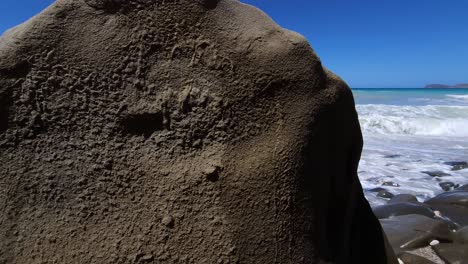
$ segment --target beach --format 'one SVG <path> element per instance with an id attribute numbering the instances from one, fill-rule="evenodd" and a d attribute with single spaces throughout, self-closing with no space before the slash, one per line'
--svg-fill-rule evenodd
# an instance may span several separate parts
<path id="1" fill-rule="evenodd" d="M 468 171 L 463 164 L 468 161 L 468 89 L 352 89 L 354 94 L 364 139 L 364 146 L 359 168 L 359 176 L 367 197 L 372 206 L 385 204 L 390 196 L 400 194 L 412 194 L 422 201 L 448 190 L 468 183 Z M 378 198 L 379 192 L 385 196 Z M 385 195 L 381 189 L 390 193 Z"/>
<path id="2" fill-rule="evenodd" d="M 468 255 L 466 251 L 468 240 L 468 183 L 468 89 L 354 89 L 354 95 L 364 140 L 364 146 L 358 172 L 366 197 L 371 205 L 376 216 L 379 220 L 400 263 L 467 263 Z"/>

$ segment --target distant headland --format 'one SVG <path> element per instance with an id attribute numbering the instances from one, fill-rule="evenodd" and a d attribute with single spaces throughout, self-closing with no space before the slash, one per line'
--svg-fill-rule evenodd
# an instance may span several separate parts
<path id="1" fill-rule="evenodd" d="M 425 88 L 468 88 L 468 83 L 465 83 L 461 84 L 452 85 L 436 84 L 430 84 L 425 86 Z"/>

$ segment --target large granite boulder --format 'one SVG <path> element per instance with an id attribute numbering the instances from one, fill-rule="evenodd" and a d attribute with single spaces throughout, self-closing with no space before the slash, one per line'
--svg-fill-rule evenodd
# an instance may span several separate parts
<path id="1" fill-rule="evenodd" d="M 298 34 L 282 29 L 261 11 L 233 0 L 58 0 L 45 11 L 3 35 L 0 40 L 0 251 L 0 263 L 394 263 L 391 250 L 387 250 L 381 228 L 363 195 L 356 171 L 362 145 L 361 135 L 351 92 L 344 82 L 323 67 L 306 40 Z"/>

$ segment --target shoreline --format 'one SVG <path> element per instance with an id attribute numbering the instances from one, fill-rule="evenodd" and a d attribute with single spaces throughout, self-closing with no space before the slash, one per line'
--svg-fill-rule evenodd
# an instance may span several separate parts
<path id="1" fill-rule="evenodd" d="M 380 190 L 381 198 L 387 201 L 385 205 L 372 206 L 374 213 L 379 220 L 400 263 L 467 263 L 468 255 L 466 249 L 468 245 L 468 181 L 459 186 L 455 185 L 432 197 L 420 202 L 413 194 L 400 194 L 394 195 L 386 191 Z M 451 162 L 454 169 L 468 169 L 468 162 Z M 436 175 L 438 179 L 444 175 Z"/>

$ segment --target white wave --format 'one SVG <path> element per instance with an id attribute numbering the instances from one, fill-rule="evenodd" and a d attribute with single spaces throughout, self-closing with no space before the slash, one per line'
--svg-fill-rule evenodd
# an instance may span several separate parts
<path id="1" fill-rule="evenodd" d="M 468 101 L 468 95 L 457 95 L 449 94 L 445 96 L 447 97 L 458 100 L 463 101 Z"/>
<path id="2" fill-rule="evenodd" d="M 468 137 L 468 106 L 448 106 L 438 105 L 416 106 L 380 105 L 357 105 L 357 109 L 360 121 L 364 134 L 390 134 L 405 135 L 428 136 L 445 136 Z"/>

